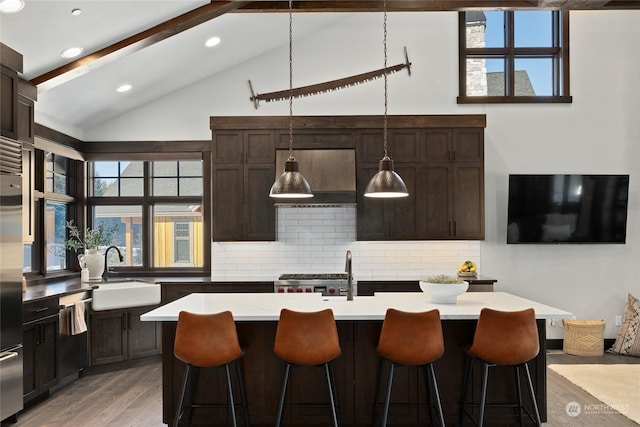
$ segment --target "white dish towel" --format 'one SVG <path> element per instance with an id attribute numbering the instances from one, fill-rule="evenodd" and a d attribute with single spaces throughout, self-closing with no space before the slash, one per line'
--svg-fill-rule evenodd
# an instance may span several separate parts
<path id="1" fill-rule="evenodd" d="M 78 301 L 74 303 L 72 313 L 71 332 L 73 336 L 87 331 L 87 326 L 85 320 L 85 301 Z"/>

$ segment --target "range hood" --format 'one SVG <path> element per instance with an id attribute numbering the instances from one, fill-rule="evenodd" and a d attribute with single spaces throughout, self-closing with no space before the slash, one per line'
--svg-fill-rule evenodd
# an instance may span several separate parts
<path id="1" fill-rule="evenodd" d="M 299 205 L 356 204 L 356 165 L 354 149 L 304 149 L 302 150 L 293 150 L 293 154 L 299 165 L 299 170 L 310 184 L 314 195 L 313 199 L 279 199 L 275 205 Z M 289 150 L 280 149 L 276 151 L 276 179 L 283 173 L 285 163 L 289 155 Z"/>

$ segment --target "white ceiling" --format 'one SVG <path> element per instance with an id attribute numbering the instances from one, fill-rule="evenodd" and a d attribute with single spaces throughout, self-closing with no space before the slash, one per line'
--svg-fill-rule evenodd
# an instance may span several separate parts
<path id="1" fill-rule="evenodd" d="M 229 68 L 276 48 L 286 46 L 288 42 L 288 14 L 229 13 L 188 30 L 96 69 L 59 86 L 45 91 L 39 89 L 36 113 L 84 130 Z M 0 14 L 0 41 L 24 56 L 24 71 L 22 77 L 29 80 L 72 61 L 61 57 L 61 50 L 77 45 L 84 49 L 84 56 L 210 2 L 207 1 L 158 1 L 150 0 L 132 1 L 62 0 L 27 0 L 24 9 L 14 14 Z M 294 40 L 343 18 L 346 14 L 316 13 L 305 13 L 293 16 Z M 218 36 L 223 41 L 217 46 L 209 49 L 203 44 L 211 36 Z M 134 86 L 129 92 L 117 93 L 115 88 L 126 83 Z M 79 7 L 83 13 L 73 17 L 70 11 Z"/>

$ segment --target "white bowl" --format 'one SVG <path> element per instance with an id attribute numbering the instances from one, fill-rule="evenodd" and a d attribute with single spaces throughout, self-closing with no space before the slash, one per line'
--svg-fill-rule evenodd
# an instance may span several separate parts
<path id="1" fill-rule="evenodd" d="M 469 285 L 466 281 L 462 283 L 454 284 L 431 283 L 424 281 L 420 281 L 419 284 L 422 291 L 430 295 L 432 303 L 445 304 L 455 304 L 457 300 L 457 296 L 467 291 Z"/>

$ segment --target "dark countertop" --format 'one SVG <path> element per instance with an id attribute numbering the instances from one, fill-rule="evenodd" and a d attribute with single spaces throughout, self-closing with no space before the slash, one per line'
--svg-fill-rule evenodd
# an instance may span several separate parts
<path id="1" fill-rule="evenodd" d="M 51 297 L 58 297 L 91 290 L 97 285 L 91 284 L 82 284 L 79 277 L 75 277 L 71 278 L 62 279 L 43 284 L 27 286 L 26 290 L 23 294 L 23 303 Z"/>

